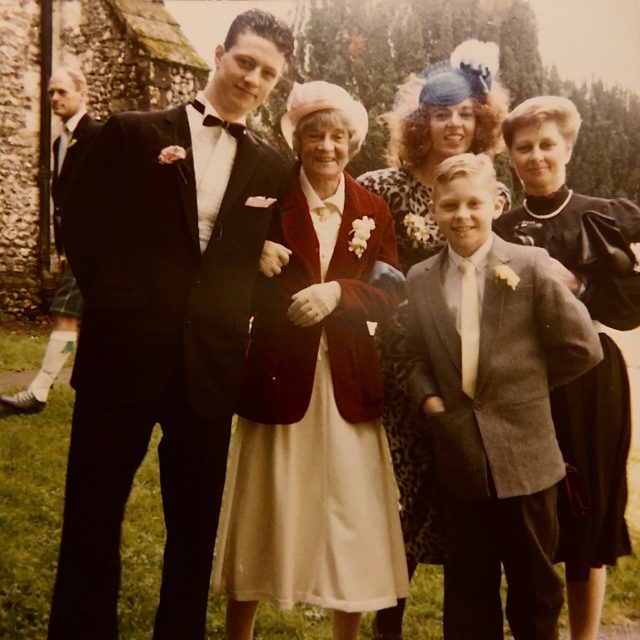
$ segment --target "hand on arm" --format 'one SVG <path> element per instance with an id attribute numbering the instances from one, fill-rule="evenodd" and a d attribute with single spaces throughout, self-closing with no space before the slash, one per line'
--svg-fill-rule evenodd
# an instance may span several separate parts
<path id="1" fill-rule="evenodd" d="M 445 406 L 442 397 L 435 395 L 427 395 L 423 401 L 422 405 L 422 409 L 425 415 L 429 416 L 433 414 L 445 412 Z"/>
<path id="2" fill-rule="evenodd" d="M 281 273 L 283 267 L 287 266 L 292 251 L 281 244 L 269 240 L 265 240 L 259 264 L 259 271 L 268 278 L 270 278 Z"/>
<path id="3" fill-rule="evenodd" d="M 552 257 L 549 258 L 552 271 L 556 279 L 566 285 L 574 295 L 579 296 L 584 291 L 585 285 L 582 280 L 578 278 L 575 274 L 565 267 L 562 263 Z"/>
<path id="4" fill-rule="evenodd" d="M 312 285 L 296 293 L 292 297 L 293 301 L 287 312 L 287 316 L 293 324 L 303 327 L 309 327 L 321 321 L 334 311 L 341 299 L 341 288 L 339 283 L 334 281 Z"/>

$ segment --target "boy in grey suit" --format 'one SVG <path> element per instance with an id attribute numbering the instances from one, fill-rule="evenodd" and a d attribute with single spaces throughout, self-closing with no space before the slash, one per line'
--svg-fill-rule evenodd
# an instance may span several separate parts
<path id="1" fill-rule="evenodd" d="M 557 620 L 563 601 L 562 584 L 552 565 L 557 542 L 556 488 L 566 471 L 556 439 L 549 406 L 549 388 L 576 378 L 602 359 L 600 345 L 585 308 L 557 278 L 557 268 L 545 251 L 506 243 L 491 233 L 491 222 L 501 211 L 495 172 L 488 156 L 464 154 L 444 160 L 437 169 L 430 212 L 449 244 L 439 254 L 414 266 L 408 274 L 409 322 L 406 348 L 413 365 L 409 381 L 413 396 L 425 414 L 427 435 L 433 439 L 449 554 L 445 563 L 444 634 L 446 640 L 492 640 L 504 638 L 500 583 L 503 566 L 508 585 L 506 613 L 515 640 L 549 640 L 558 638 Z"/>

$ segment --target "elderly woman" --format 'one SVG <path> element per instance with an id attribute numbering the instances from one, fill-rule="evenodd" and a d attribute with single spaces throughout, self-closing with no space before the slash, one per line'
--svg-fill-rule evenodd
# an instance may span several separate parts
<path id="1" fill-rule="evenodd" d="M 576 141 L 581 121 L 578 111 L 570 99 L 554 96 L 540 96 L 525 101 L 514 109 L 503 122 L 503 130 L 512 165 L 523 185 L 526 196 L 523 205 L 502 216 L 496 223 L 496 231 L 508 240 L 542 246 L 566 268 L 558 268 L 558 274 L 584 302 L 594 320 L 618 329 L 628 329 L 640 324 L 640 272 L 632 245 L 640 240 L 640 210 L 628 200 L 595 198 L 575 193 L 566 184 L 566 168 Z M 630 542 L 624 515 L 627 498 L 626 465 L 630 442 L 630 391 L 625 362 L 615 342 L 605 333 L 600 333 L 605 360 L 577 381 L 552 391 L 552 405 L 558 438 L 568 468 L 566 501 L 560 507 L 560 560 L 565 562 L 571 640 L 596 639 L 606 583 L 606 565 L 614 565 L 618 557 L 630 553 Z M 597 243 L 605 237 L 606 252 L 601 253 Z"/>
<path id="2" fill-rule="evenodd" d="M 398 266 L 393 220 L 383 200 L 359 186 L 343 169 L 367 134 L 367 116 L 364 107 L 341 88 L 323 81 L 294 86 L 282 124 L 283 133 L 301 161 L 294 166 L 290 189 L 281 206 L 281 236 L 291 258 L 280 274 L 268 281 L 257 303 L 248 355 L 248 368 L 230 462 L 214 572 L 214 586 L 229 595 L 226 638 L 233 640 L 251 639 L 258 600 L 269 600 L 286 609 L 300 602 L 333 609 L 333 638 L 343 640 L 357 638 L 361 612 L 392 605 L 409 590 L 392 469 L 380 416 L 382 409 L 382 382 L 375 344 L 367 325 L 389 316 L 398 298 L 391 290 L 369 285 L 374 269 Z"/>
<path id="3" fill-rule="evenodd" d="M 471 40 L 459 45 L 448 60 L 440 61 L 413 75 L 399 88 L 395 109 L 384 117 L 390 132 L 388 156 L 393 167 L 363 174 L 357 181 L 380 196 L 389 204 L 395 225 L 401 264 L 405 272 L 416 263 L 437 252 L 443 242 L 440 233 L 428 214 L 435 168 L 445 158 L 464 152 L 484 153 L 493 157 L 502 146 L 500 124 L 508 109 L 507 94 L 496 79 L 499 52 L 496 44 Z M 405 333 L 405 306 L 392 320 L 380 327 L 379 334 L 382 357 L 385 397 L 383 420 L 388 437 L 402 505 L 401 517 L 410 576 L 419 563 L 439 563 L 443 561 L 444 545 L 437 512 L 437 497 L 432 453 L 424 437 L 423 418 L 415 410 L 405 382 L 408 374 L 401 347 Z M 377 637 L 393 639 L 401 636 L 404 601 L 395 608 L 379 613 L 376 618 Z"/>

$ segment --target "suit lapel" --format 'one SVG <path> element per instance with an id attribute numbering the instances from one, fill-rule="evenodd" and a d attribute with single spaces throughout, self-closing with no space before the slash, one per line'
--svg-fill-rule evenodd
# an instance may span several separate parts
<path id="1" fill-rule="evenodd" d="M 478 371 L 476 390 L 476 394 L 481 393 L 483 385 L 488 378 L 491 369 L 492 359 L 492 352 L 499 343 L 499 334 L 505 294 L 507 293 L 508 287 L 505 283 L 498 280 L 495 276 L 495 269 L 497 265 L 509 263 L 510 259 L 505 243 L 494 235 L 494 244 L 488 258 L 485 276 L 485 286 L 481 318 L 481 330 Z"/>
<path id="2" fill-rule="evenodd" d="M 349 273 L 353 273 L 352 268 L 364 267 L 367 263 L 366 256 L 366 250 L 362 258 L 358 258 L 353 252 L 349 251 L 349 243 L 352 233 L 354 220 L 365 216 L 374 217 L 371 211 L 363 211 L 351 178 L 345 173 L 345 205 L 332 256 L 328 266 L 326 279 L 329 280 L 344 276 L 344 266 L 348 267 Z"/>
<path id="3" fill-rule="evenodd" d="M 89 117 L 86 113 L 80 120 L 74 130 L 67 146 L 63 163 L 58 176 L 58 154 L 60 143 L 60 137 L 56 138 L 53 146 L 54 156 L 54 169 L 57 179 L 60 183 L 64 183 L 68 175 L 72 173 L 72 168 L 78 158 L 78 144 L 82 139 L 89 122 Z M 81 157 L 84 155 L 81 151 Z"/>
<path id="4" fill-rule="evenodd" d="M 461 342 L 459 333 L 456 328 L 454 320 L 445 299 L 441 278 L 441 270 L 446 259 L 446 249 L 441 252 L 436 260 L 432 262 L 424 273 L 422 290 L 423 300 L 430 313 L 432 321 L 444 347 L 457 371 L 461 373 Z"/>
<path id="5" fill-rule="evenodd" d="M 59 165 L 58 158 L 58 154 L 60 143 L 60 137 L 58 137 L 54 140 L 53 147 L 53 157 L 54 161 L 52 181 L 52 186 L 56 185 L 59 179 L 59 175 L 58 166 Z"/>
<path id="6" fill-rule="evenodd" d="M 177 163 L 173 174 L 178 186 L 186 220 L 193 245 L 200 255 L 198 227 L 197 199 L 191 137 L 185 104 L 175 109 L 166 112 L 163 122 L 163 128 L 158 130 L 158 152 L 166 146 L 178 145 L 188 150 L 186 159 Z"/>
<path id="7" fill-rule="evenodd" d="M 216 221 L 216 225 L 220 225 L 228 213 L 233 207 L 238 199 L 245 191 L 247 186 L 251 180 L 254 172 L 259 163 L 261 155 L 257 146 L 251 139 L 248 132 L 238 140 L 236 155 L 220 209 Z M 255 195 L 265 195 L 263 194 L 252 194 Z"/>
<path id="8" fill-rule="evenodd" d="M 281 218 L 283 237 L 285 244 L 302 264 L 312 283 L 319 283 L 321 279 L 319 245 L 309 210 L 307 201 L 300 185 L 299 173 L 299 165 L 295 165 L 298 171 L 294 170 L 288 193 L 281 212 Z"/>

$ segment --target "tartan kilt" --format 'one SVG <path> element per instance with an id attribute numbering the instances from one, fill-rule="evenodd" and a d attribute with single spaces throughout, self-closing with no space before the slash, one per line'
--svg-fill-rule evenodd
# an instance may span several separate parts
<path id="1" fill-rule="evenodd" d="M 60 283 L 57 289 L 50 307 L 50 313 L 52 314 L 69 316 L 81 319 L 83 306 L 83 299 L 75 278 L 68 264 L 66 263 Z"/>

